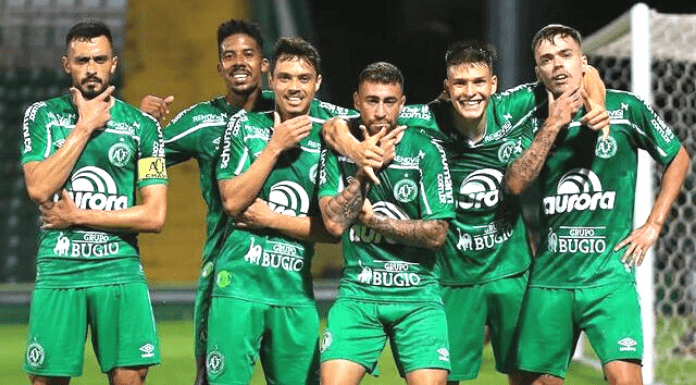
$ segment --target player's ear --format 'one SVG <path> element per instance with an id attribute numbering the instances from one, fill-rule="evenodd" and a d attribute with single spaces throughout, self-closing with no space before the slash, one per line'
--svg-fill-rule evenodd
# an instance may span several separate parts
<path id="1" fill-rule="evenodd" d="M 540 74 L 540 70 L 538 66 L 536 66 L 534 67 L 535 71 L 535 74 L 538 81 L 541 81 Z"/>
<path id="2" fill-rule="evenodd" d="M 497 92 L 498 80 L 496 75 L 492 75 L 492 79 L 491 94 L 493 94 Z"/>
<path id="3" fill-rule="evenodd" d="M 321 75 L 317 75 L 317 80 L 315 86 L 315 92 L 318 92 L 320 88 L 322 80 L 322 76 Z"/>
<path id="4" fill-rule="evenodd" d="M 262 73 L 266 73 L 269 72 L 270 67 L 270 63 L 268 59 L 266 58 L 262 58 L 261 63 L 261 71 Z"/>
<path id="5" fill-rule="evenodd" d="M 356 110 L 360 111 L 359 106 L 358 108 L 359 96 L 357 91 L 353 93 L 353 105 Z"/>
<path id="6" fill-rule="evenodd" d="M 65 55 L 63 55 L 61 59 L 62 67 L 65 73 L 69 75 L 71 74 L 71 68 L 70 70 L 69 60 L 67 56 Z"/>
<path id="7" fill-rule="evenodd" d="M 112 61 L 110 70 L 110 74 L 113 75 L 117 72 L 116 71 L 119 61 L 119 57 L 117 56 L 113 56 L 111 60 Z"/>

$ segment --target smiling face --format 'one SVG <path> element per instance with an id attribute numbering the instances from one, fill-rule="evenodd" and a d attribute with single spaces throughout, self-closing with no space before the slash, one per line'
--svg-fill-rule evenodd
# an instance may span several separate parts
<path id="1" fill-rule="evenodd" d="M 447 78 L 445 81 L 445 89 L 450 97 L 452 105 L 457 113 L 464 119 L 468 121 L 478 121 L 484 116 L 492 94 L 496 93 L 497 87 L 497 78 L 492 72 L 488 65 L 484 63 L 470 63 L 464 62 L 459 64 L 449 66 L 447 69 Z"/>
<path id="2" fill-rule="evenodd" d="M 72 81 L 72 85 L 80 91 L 85 99 L 91 99 L 102 93 L 110 84 L 110 77 L 115 73 L 118 61 L 117 57 L 113 55 L 111 44 L 106 36 L 99 36 L 94 38 L 84 39 L 80 38 L 72 40 L 68 45 L 67 53 L 62 59 L 63 68 L 66 73 L 71 76 Z"/>
<path id="3" fill-rule="evenodd" d="M 399 114 L 405 102 L 402 86 L 397 83 L 390 83 L 386 84 L 372 81 L 363 81 L 359 86 L 358 90 L 354 95 L 354 106 L 360 113 L 361 122 L 368 130 L 372 134 L 377 133 L 381 128 L 385 128 L 387 133 L 397 126 L 396 125 Z"/>
<path id="4" fill-rule="evenodd" d="M 219 62 L 217 66 L 218 72 L 224 79 L 229 92 L 239 95 L 246 95 L 250 94 L 262 86 L 262 74 L 268 71 L 268 61 L 264 58 L 260 49 L 255 39 L 244 33 L 236 33 L 229 36 L 223 40 L 220 46 L 220 53 Z"/>
<path id="5" fill-rule="evenodd" d="M 577 41 L 569 36 L 556 35 L 552 40 L 543 39 L 539 41 L 534 50 L 534 54 L 536 65 L 535 69 L 537 76 L 556 97 L 559 96 L 568 89 L 575 88 L 582 84 L 582 80 L 587 64 L 587 58 L 582 53 L 581 48 Z"/>
<path id="6" fill-rule="evenodd" d="M 276 63 L 270 78 L 270 85 L 275 94 L 275 101 L 277 109 L 283 120 L 296 116 L 307 114 L 312 101 L 321 84 L 321 75 L 318 75 L 312 64 L 304 58 L 299 56 L 293 56 L 289 57 L 281 57 Z"/>

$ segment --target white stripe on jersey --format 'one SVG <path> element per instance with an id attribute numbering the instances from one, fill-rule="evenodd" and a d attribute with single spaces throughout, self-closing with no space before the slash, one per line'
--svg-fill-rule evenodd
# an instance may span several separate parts
<path id="1" fill-rule="evenodd" d="M 191 128 L 169 139 L 164 141 L 165 145 L 169 143 L 173 142 L 183 137 L 187 136 L 196 131 L 202 128 L 211 127 L 215 126 L 226 125 L 226 123 L 224 122 L 216 122 L 214 123 L 202 123 Z"/>

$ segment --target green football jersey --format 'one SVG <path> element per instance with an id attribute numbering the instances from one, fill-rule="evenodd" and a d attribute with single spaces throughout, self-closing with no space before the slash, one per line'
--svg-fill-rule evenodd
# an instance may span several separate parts
<path id="1" fill-rule="evenodd" d="M 215 176 L 216 163 L 219 156 L 220 142 L 230 117 L 239 112 L 240 108 L 230 105 L 223 95 L 208 101 L 195 104 L 178 114 L 167 126 L 163 131 L 167 166 L 172 166 L 195 158 L 199 168 L 199 178 L 201 193 L 207 206 L 206 223 L 206 239 L 203 248 L 202 258 L 203 274 L 211 274 L 212 265 L 207 265 L 214 257 L 221 247 L 227 219 L 222 207 L 217 180 Z M 264 91 L 260 100 L 255 107 L 254 111 L 268 111 L 274 109 L 273 92 Z"/>
<path id="2" fill-rule="evenodd" d="M 216 283 L 212 295 L 231 297 L 282 306 L 315 306 L 310 270 L 314 249 L 313 243 L 297 240 L 272 230 L 235 229 L 228 234 L 216 263 Z M 258 197 L 267 202 L 275 212 L 293 216 L 320 216 L 316 198 L 316 179 L 321 143 L 321 125 L 326 118 L 331 117 L 330 112 L 324 111 L 319 116 L 311 117 L 313 128 L 309 135 L 299 142 L 298 147 L 283 152 L 262 187 Z M 272 111 L 265 113 L 239 113 L 232 118 L 224 134 L 223 145 L 217 169 L 217 180 L 233 178 L 245 172 L 265 148 L 273 133 L 274 116 Z"/>
<path id="3" fill-rule="evenodd" d="M 615 246 L 631 233 L 635 196 L 638 149 L 644 149 L 659 163 L 666 165 L 675 157 L 681 145 L 680 141 L 658 115 L 643 101 L 628 92 L 608 90 L 606 96 L 606 107 L 610 117 L 610 132 L 607 140 L 578 122 L 584 111 L 579 112 L 572 123 L 560 132 L 539 176 L 542 191 L 541 214 L 541 226 L 547 233 L 542 237 L 530 282 L 530 286 L 565 288 L 587 287 L 634 281 L 634 269 L 621 263 L 625 249 L 614 252 Z M 531 121 L 536 130 L 546 117 L 542 115 Z"/>
<path id="4" fill-rule="evenodd" d="M 522 216 L 519 198 L 504 194 L 501 187 L 506 168 L 531 143 L 532 135 L 529 130 L 524 130 L 523 119 L 513 125 L 509 118 L 510 114 L 494 97 L 488 107 L 486 133 L 479 143 L 473 143 L 458 133 L 452 122 L 452 108 L 450 102 L 434 102 L 429 105 L 437 124 L 438 131 L 431 132 L 432 136 L 440 140 L 446 152 L 452 179 L 457 216 L 451 223 L 446 244 L 437 254 L 441 272 L 441 283 L 447 285 L 481 284 L 526 271 L 531 263 L 531 252 L 527 244 L 526 230 Z"/>
<path id="5" fill-rule="evenodd" d="M 504 195 L 501 186 L 506 167 L 531 143 L 532 133 L 523 125 L 541 105 L 545 105 L 545 90 L 537 83 L 520 86 L 492 96 L 487 111 L 487 123 L 486 132 L 482 141 L 474 144 L 459 134 L 453 125 L 451 104 L 447 101 L 436 101 L 426 105 L 405 106 L 400 115 L 400 123 L 422 127 L 423 132 L 441 142 L 447 154 L 454 190 L 457 213 L 456 219 L 451 222 L 446 244 L 437 254 L 441 272 L 441 283 L 447 285 L 463 285 L 484 283 L 526 271 L 531 263 L 531 251 L 528 246 L 519 198 Z"/>
<path id="6" fill-rule="evenodd" d="M 221 249 L 226 226 L 228 222 L 223 210 L 215 171 L 220 149 L 220 142 L 230 117 L 239 112 L 240 108 L 229 105 L 223 95 L 209 101 L 198 103 L 179 113 L 163 131 L 167 165 L 169 167 L 193 159 L 198 162 L 201 194 L 207 206 L 206 225 L 206 240 L 204 245 L 202 258 L 203 274 L 211 273 L 212 265 L 207 264 L 215 259 L 215 254 Z M 310 115 L 323 119 L 336 115 L 356 115 L 353 111 L 314 99 L 310 107 Z M 264 90 L 261 98 L 254 108 L 253 112 L 265 112 L 274 110 L 274 95 L 272 91 Z"/>
<path id="7" fill-rule="evenodd" d="M 63 188 L 67 190 L 79 209 L 108 210 L 124 210 L 136 204 L 136 190 L 151 184 L 167 184 L 162 134 L 157 121 L 133 107 L 115 98 L 110 119 L 105 127 L 94 132 L 84 148 Z M 100 231 L 88 228 L 75 227 L 61 230 L 40 230 L 38 240 L 36 287 L 82 287 L 118 283 L 143 282 L 144 278 L 139 260 L 137 234 Z M 71 95 L 33 104 L 26 112 L 23 124 L 24 140 L 22 146 L 21 163 L 44 161 L 61 147 L 77 122 L 78 114 Z"/>
<path id="8" fill-rule="evenodd" d="M 361 224 L 354 224 L 342 236 L 344 261 L 343 273 L 339 287 L 339 297 L 381 301 L 441 301 L 440 296 L 435 256 L 432 250 L 410 246 L 392 240 Z M 385 169 L 379 172 L 380 185 L 372 185 L 367 196 L 374 212 L 398 220 L 420 219 L 425 220 L 449 220 L 455 217 L 451 180 L 444 150 L 441 146 L 415 128 L 408 128 L 397 146 L 394 159 Z M 319 197 L 337 195 L 354 175 L 357 169 L 356 164 L 347 158 L 325 148 L 322 152 L 322 163 L 319 180 Z"/>

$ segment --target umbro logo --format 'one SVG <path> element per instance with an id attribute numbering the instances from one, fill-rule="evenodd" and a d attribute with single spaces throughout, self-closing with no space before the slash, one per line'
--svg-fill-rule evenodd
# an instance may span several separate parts
<path id="1" fill-rule="evenodd" d="M 449 362 L 450 362 L 450 356 L 449 352 L 447 348 L 441 348 L 437 350 L 438 355 L 438 359 L 442 361 Z"/>
<path id="2" fill-rule="evenodd" d="M 152 344 L 148 343 L 140 347 L 139 350 L 142 352 L 141 357 L 144 358 L 149 358 L 154 356 L 153 351 L 154 353 L 155 348 Z"/>
<path id="3" fill-rule="evenodd" d="M 638 344 L 636 341 L 632 339 L 627 337 L 617 342 L 621 346 L 619 350 L 622 351 L 636 351 L 636 347 L 634 347 Z"/>

